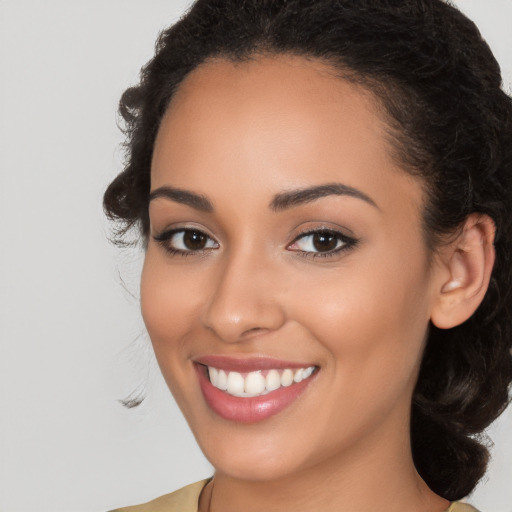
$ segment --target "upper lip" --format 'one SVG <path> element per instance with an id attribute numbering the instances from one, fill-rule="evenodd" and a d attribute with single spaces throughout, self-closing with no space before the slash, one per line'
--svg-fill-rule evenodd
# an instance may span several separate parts
<path id="1" fill-rule="evenodd" d="M 238 372 L 242 373 L 260 370 L 281 369 L 286 369 L 305 368 L 316 365 L 310 363 L 286 361 L 268 357 L 235 358 L 233 357 L 217 355 L 208 355 L 195 358 L 193 362 L 218 369 Z"/>

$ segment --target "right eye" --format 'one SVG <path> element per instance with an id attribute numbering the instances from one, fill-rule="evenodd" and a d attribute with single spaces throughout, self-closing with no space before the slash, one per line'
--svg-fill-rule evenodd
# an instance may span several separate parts
<path id="1" fill-rule="evenodd" d="M 172 254 L 176 254 L 187 255 L 196 253 L 200 253 L 207 250 L 219 248 L 219 244 L 205 233 L 199 230 L 193 229 L 173 229 L 154 236 L 155 241 L 159 242 L 166 250 Z"/>

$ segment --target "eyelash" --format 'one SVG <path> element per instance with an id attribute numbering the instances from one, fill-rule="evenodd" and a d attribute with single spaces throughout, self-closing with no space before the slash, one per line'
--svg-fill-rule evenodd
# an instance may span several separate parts
<path id="1" fill-rule="evenodd" d="M 165 231 L 154 236 L 154 240 L 162 246 L 166 252 L 173 256 L 191 256 L 203 254 L 206 252 L 217 248 L 219 244 L 212 238 L 201 230 L 185 228 L 178 228 Z M 328 258 L 349 250 L 357 245 L 358 240 L 331 229 L 317 229 L 303 232 L 297 236 L 287 248 L 294 245 L 300 240 L 309 236 L 320 235 L 332 236 L 336 239 L 337 243 L 342 242 L 341 246 L 329 251 L 321 252 L 294 250 L 294 252 L 300 253 L 302 257 L 314 259 L 315 258 Z M 184 250 L 175 248 L 170 245 L 170 241 L 175 235 L 181 233 L 195 233 L 206 237 L 208 242 L 213 241 L 217 247 L 211 247 L 195 250 Z"/>
<path id="2" fill-rule="evenodd" d="M 173 256 L 191 256 L 200 254 L 204 254 L 207 250 L 211 250 L 214 248 L 207 248 L 196 250 L 185 250 L 173 248 L 170 244 L 171 239 L 177 234 L 182 233 L 184 235 L 187 233 L 196 233 L 207 238 L 208 241 L 213 241 L 218 245 L 212 238 L 202 231 L 198 229 L 182 228 L 171 229 L 158 234 L 152 238 L 161 245 L 167 253 Z"/>
<path id="3" fill-rule="evenodd" d="M 319 235 L 333 236 L 337 243 L 342 242 L 341 246 L 334 249 L 323 252 L 317 251 L 319 252 L 297 250 L 294 252 L 300 252 L 303 257 L 312 259 L 317 258 L 324 258 L 333 257 L 341 253 L 349 250 L 357 245 L 358 241 L 354 238 L 348 236 L 340 232 L 330 229 L 325 228 L 321 229 L 316 229 L 310 230 L 300 233 L 288 247 L 292 246 L 300 240 L 310 236 Z"/>

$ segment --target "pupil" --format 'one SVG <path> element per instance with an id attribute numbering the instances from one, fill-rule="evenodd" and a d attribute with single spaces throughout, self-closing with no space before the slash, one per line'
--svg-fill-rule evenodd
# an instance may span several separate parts
<path id="1" fill-rule="evenodd" d="M 337 239 L 335 235 L 330 233 L 316 233 L 313 238 L 313 244 L 316 250 L 320 252 L 324 252 L 335 249 L 337 244 Z"/>
<path id="2" fill-rule="evenodd" d="M 206 241 L 206 236 L 202 233 L 191 231 L 187 231 L 184 235 L 184 243 L 187 248 L 192 250 L 196 250 L 204 248 Z"/>

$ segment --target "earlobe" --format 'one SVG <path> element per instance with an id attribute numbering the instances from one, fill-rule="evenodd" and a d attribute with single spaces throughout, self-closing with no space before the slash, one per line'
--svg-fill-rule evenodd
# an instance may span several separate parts
<path id="1" fill-rule="evenodd" d="M 467 218 L 463 228 L 455 240 L 442 249 L 442 261 L 439 265 L 438 271 L 439 279 L 435 293 L 435 302 L 431 314 L 431 321 L 438 327 L 444 329 L 455 327 L 468 319 L 476 310 L 485 296 L 489 283 L 495 258 L 494 242 L 495 228 L 494 222 L 489 216 L 480 214 L 472 214 Z"/>

